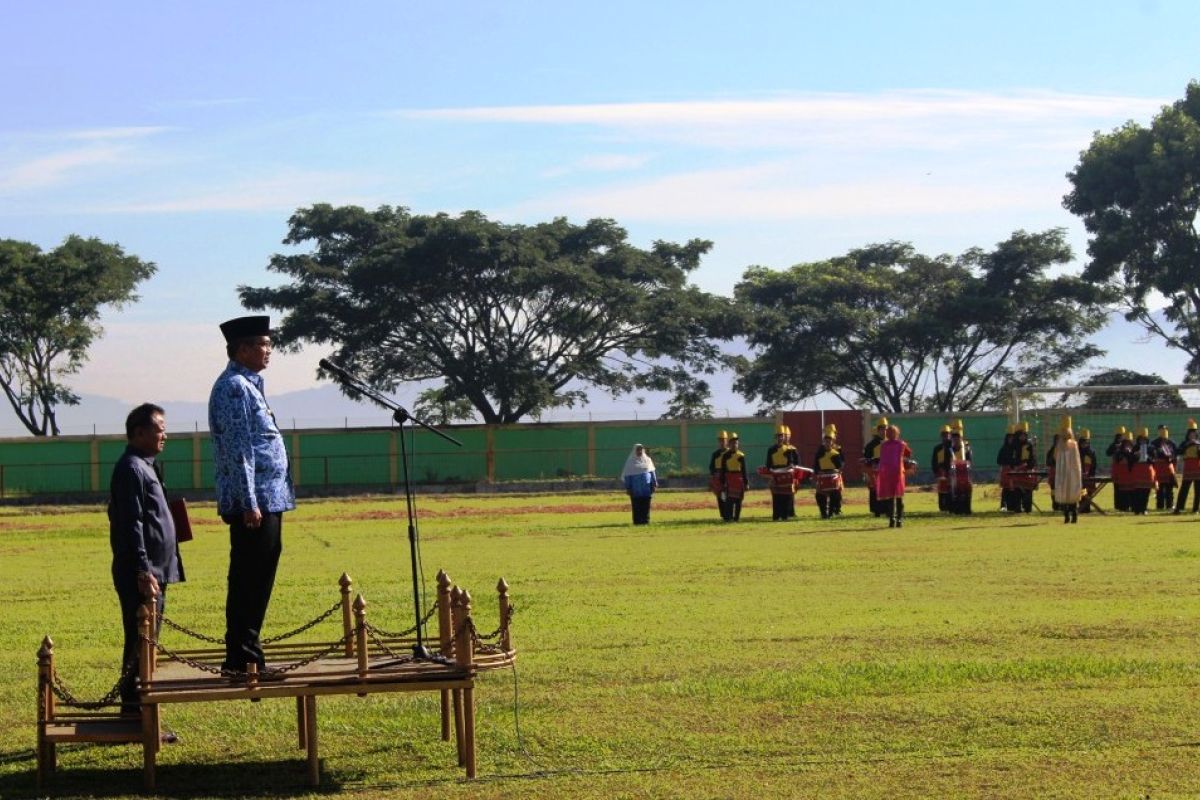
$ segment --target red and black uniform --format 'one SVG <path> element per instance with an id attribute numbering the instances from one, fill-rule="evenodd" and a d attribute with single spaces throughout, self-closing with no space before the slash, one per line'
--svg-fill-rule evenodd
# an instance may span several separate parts
<path id="1" fill-rule="evenodd" d="M 1037 460 L 1033 447 L 1026 434 L 1022 431 L 1015 435 L 1013 443 L 1009 451 L 1008 463 L 1009 469 L 1026 470 L 1034 470 L 1037 466 Z M 1009 510 L 1025 513 L 1032 513 L 1033 488 L 1026 487 L 1014 487 L 1011 491 Z"/>
<path id="2" fill-rule="evenodd" d="M 765 466 L 770 470 L 795 467 L 799 465 L 799 457 L 798 450 L 789 443 L 780 441 L 772 445 L 767 452 Z M 795 498 L 793 481 L 791 492 L 785 493 L 772 489 L 772 519 L 777 521 L 795 518 Z"/>
<path id="3" fill-rule="evenodd" d="M 721 447 L 711 453 L 709 466 L 710 472 L 710 490 L 716 495 L 718 510 L 722 519 L 728 519 L 727 515 L 722 465 L 722 461 L 727 451 L 726 447 Z"/>
<path id="4" fill-rule="evenodd" d="M 1200 455 L 1200 440 L 1195 429 L 1190 429 L 1180 451 L 1183 462 L 1182 482 L 1174 510 L 1176 514 L 1182 513 L 1186 504 L 1189 491 L 1193 491 L 1192 514 L 1197 513 L 1200 508 Z"/>
<path id="5" fill-rule="evenodd" d="M 1169 438 L 1164 429 L 1160 429 L 1160 436 L 1150 443 L 1154 451 L 1155 472 L 1157 481 L 1156 502 L 1156 510 L 1168 510 L 1173 507 L 1175 490 L 1175 463 L 1179 449 L 1175 442 Z"/>
<path id="6" fill-rule="evenodd" d="M 1095 484 L 1088 480 L 1095 477 L 1098 464 L 1098 455 L 1091 445 L 1089 439 L 1079 439 L 1078 446 L 1081 464 L 1081 471 L 1084 487 L 1084 492 L 1079 504 L 1079 513 L 1091 513 L 1091 497 L 1094 491 Z"/>
<path id="7" fill-rule="evenodd" d="M 1148 514 L 1149 495 L 1155 485 L 1154 460 L 1154 451 L 1147 437 L 1140 437 L 1128 451 L 1121 451 L 1121 455 L 1127 466 L 1129 477 L 1127 493 L 1129 510 L 1138 515 Z"/>
<path id="8" fill-rule="evenodd" d="M 1000 510 L 1015 511 L 1019 510 L 1019 501 L 1016 497 L 1006 474 L 1010 467 L 1010 461 L 1015 438 L 1014 433 L 1006 433 L 996 456 L 996 463 L 1000 470 L 999 482 L 1001 487 Z"/>
<path id="9" fill-rule="evenodd" d="M 842 500 L 842 492 L 840 478 L 840 473 L 843 468 L 844 460 L 840 447 L 836 443 L 828 445 L 823 443 L 817 449 L 813 463 L 814 472 L 818 475 L 818 486 L 816 497 L 821 516 L 823 520 L 841 514 Z M 820 477 L 823 473 L 827 475 L 833 472 L 839 473 L 836 484 L 839 488 L 827 490 L 822 489 L 820 482 Z"/>
<path id="10" fill-rule="evenodd" d="M 863 459 L 868 468 L 867 472 L 869 499 L 869 510 L 877 517 L 889 512 L 889 508 L 884 508 L 877 499 L 875 481 L 873 476 L 878 465 L 880 448 L 884 440 L 882 435 L 878 431 L 864 446 Z"/>
<path id="11" fill-rule="evenodd" d="M 958 472 L 963 467 L 969 469 L 973 456 L 969 442 L 961 440 L 957 445 L 951 440 L 940 444 L 934 451 L 933 464 L 934 473 L 939 476 L 939 509 L 941 509 L 941 496 L 944 492 L 946 499 L 946 510 L 955 514 L 971 514 L 971 487 L 969 479 L 964 482 Z"/>
<path id="12" fill-rule="evenodd" d="M 748 483 L 748 476 L 745 455 L 738 447 L 736 440 L 725 452 L 721 460 L 721 470 L 726 506 L 723 518 L 727 521 L 739 521 L 742 503 Z"/>

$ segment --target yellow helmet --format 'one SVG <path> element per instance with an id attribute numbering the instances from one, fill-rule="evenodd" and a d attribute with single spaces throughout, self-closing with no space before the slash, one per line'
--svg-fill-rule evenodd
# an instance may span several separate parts
<path id="1" fill-rule="evenodd" d="M 1018 430 L 1020 432 L 1029 432 L 1030 429 L 1029 422 L 1026 420 L 1019 423 Z"/>
<path id="2" fill-rule="evenodd" d="M 790 432 L 786 425 L 781 424 L 777 426 L 775 433 L 777 435 L 788 435 Z"/>
<path id="3" fill-rule="evenodd" d="M 940 428 L 940 433 L 951 433 L 952 429 L 949 424 L 945 424 Z"/>
<path id="4" fill-rule="evenodd" d="M 1007 428 L 1007 434 L 1011 435 L 1016 433 L 1018 429 L 1018 424 L 1010 424 Z"/>
<path id="5" fill-rule="evenodd" d="M 1090 429 L 1086 428 L 1081 428 L 1078 434 L 1078 438 L 1081 440 L 1090 440 Z"/>
<path id="6" fill-rule="evenodd" d="M 836 438 L 837 434 L 837 429 L 835 423 L 830 423 L 824 426 L 824 436 L 831 438 Z"/>
<path id="7" fill-rule="evenodd" d="M 880 417 L 877 421 L 875 425 L 876 429 L 883 427 L 887 427 L 890 423 L 886 417 Z"/>
<path id="8" fill-rule="evenodd" d="M 1188 420 L 1188 430 L 1197 430 L 1197 420 L 1190 418 Z"/>
<path id="9" fill-rule="evenodd" d="M 1169 430 L 1165 424 L 1160 424 L 1157 429 L 1160 436 L 1164 438 L 1169 437 Z"/>
<path id="10" fill-rule="evenodd" d="M 954 420 L 952 424 L 952 430 L 964 431 L 964 424 L 963 419 L 959 418 Z"/>
<path id="11" fill-rule="evenodd" d="M 1149 431 L 1148 427 L 1143 426 L 1143 427 L 1139 429 L 1138 434 L 1137 433 L 1138 438 L 1149 438 Z"/>
<path id="12" fill-rule="evenodd" d="M 727 431 L 721 430 L 718 434 L 718 440 L 726 440 L 730 437 Z"/>
<path id="13" fill-rule="evenodd" d="M 1122 425 L 1118 425 L 1114 431 L 1114 435 L 1119 435 L 1123 436 L 1128 433 L 1127 429 Z"/>
<path id="14" fill-rule="evenodd" d="M 730 441 L 735 440 L 741 441 L 739 435 L 735 432 L 730 432 L 727 437 Z"/>
<path id="15" fill-rule="evenodd" d="M 1132 442 L 1134 437 L 1132 431 L 1126 430 L 1123 436 L 1123 440 L 1126 441 Z"/>
<path id="16" fill-rule="evenodd" d="M 1072 429 L 1072 416 L 1064 416 L 1060 418 L 1059 431 L 1062 432 L 1066 432 Z"/>

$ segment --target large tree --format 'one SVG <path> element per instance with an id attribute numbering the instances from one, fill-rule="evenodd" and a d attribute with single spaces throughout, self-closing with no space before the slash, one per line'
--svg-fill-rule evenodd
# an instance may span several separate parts
<path id="1" fill-rule="evenodd" d="M 1103 410 L 1116 409 L 1148 410 L 1153 409 L 1183 409 L 1189 406 L 1179 391 L 1173 388 L 1165 388 L 1161 390 L 1102 391 L 1086 392 L 1084 401 L 1080 404 L 1072 395 L 1063 395 L 1059 400 L 1061 406 Z M 1113 368 L 1097 372 L 1078 386 L 1082 392 L 1091 387 L 1147 386 L 1156 385 L 1168 386 L 1167 381 L 1157 374 L 1150 374 L 1124 369 Z"/>
<path id="2" fill-rule="evenodd" d="M 1188 379 L 1200 379 L 1200 232 L 1197 227 L 1197 214 L 1200 209 L 1200 82 L 1190 82 L 1183 99 L 1161 110 L 1148 128 L 1131 121 L 1109 133 L 1098 133 L 1068 177 L 1074 188 L 1064 199 L 1064 206 L 1082 219 L 1090 235 L 1088 250 L 1091 260 L 1084 273 L 1088 279 L 1122 284 L 1127 318 L 1140 322 L 1147 330 L 1190 356 Z M 1167 300 L 1161 319 L 1153 313 L 1158 294 Z"/>
<path id="3" fill-rule="evenodd" d="M 657 241 L 647 250 L 628 243 L 626 232 L 611 220 L 596 219 L 577 226 L 561 218 L 531 226 L 503 224 L 478 213 L 414 215 L 404 208 L 382 207 L 375 210 L 319 204 L 295 212 L 285 244 L 309 247 L 308 252 L 274 255 L 268 269 L 290 279 L 282 286 L 239 289 L 244 306 L 257 310 L 272 308 L 285 312 L 278 335 L 285 347 L 305 342 L 334 345 L 334 357 L 381 388 L 390 389 L 402 381 L 438 381 L 422 398 L 425 407 L 456 415 L 465 399 L 486 423 L 509 423 L 584 400 L 587 385 L 618 394 L 638 389 L 673 390 L 686 406 L 708 392 L 698 375 L 715 370 L 720 353 L 707 336 L 707 326 L 724 304 L 686 282 L 711 243 L 695 239 L 683 245 Z"/>
<path id="4" fill-rule="evenodd" d="M 104 306 L 117 307 L 136 300 L 135 287 L 155 272 L 155 265 L 124 253 L 120 246 L 73 235 L 48 253 L 32 243 L 8 239 L 0 240 L 0 387 L 23 425 L 36 436 L 59 434 L 55 406 L 78 404 L 78 398 L 63 381 L 78 370 L 86 360 L 87 349 L 102 330 L 98 320 Z"/>
<path id="5" fill-rule="evenodd" d="M 1070 275 L 1046 276 L 1049 269 L 1069 262 L 1072 255 L 1061 228 L 1039 233 L 1017 232 L 990 252 L 972 248 L 959 257 L 922 255 L 906 243 L 875 244 L 826 261 L 803 263 L 781 271 L 754 266 L 734 289 L 754 357 L 743 364 L 736 388 L 750 400 L 758 399 L 764 408 L 788 407 L 805 398 L 827 391 L 848 405 L 885 412 L 964 411 L 998 407 L 1009 386 L 1043 383 L 1086 362 L 1102 352 L 1085 340 L 1105 323 L 1106 292 Z"/>

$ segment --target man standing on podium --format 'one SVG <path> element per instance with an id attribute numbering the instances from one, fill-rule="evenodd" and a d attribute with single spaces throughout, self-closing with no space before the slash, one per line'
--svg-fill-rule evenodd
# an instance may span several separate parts
<path id="1" fill-rule="evenodd" d="M 212 437 L 218 512 L 230 528 L 230 563 L 228 576 L 224 671 L 241 674 L 252 661 L 261 671 L 266 664 L 259 636 L 269 603 L 281 550 L 282 513 L 296 508 L 289 464 L 282 436 L 264 396 L 264 381 L 260 374 L 268 365 L 272 349 L 268 316 L 249 316 L 230 320 L 220 325 L 230 362 L 214 384 L 209 401 L 209 429 Z"/>

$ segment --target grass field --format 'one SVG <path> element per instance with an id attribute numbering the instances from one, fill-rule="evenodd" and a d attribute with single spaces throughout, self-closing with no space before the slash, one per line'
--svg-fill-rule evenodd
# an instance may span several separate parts
<path id="1" fill-rule="evenodd" d="M 864 497 L 855 490 L 841 519 L 821 522 L 807 493 L 797 522 L 772 523 L 766 493 L 754 494 L 739 525 L 720 524 L 708 494 L 660 492 L 649 528 L 633 528 L 623 494 L 418 498 L 428 587 L 440 566 L 473 592 L 480 631 L 496 627 L 494 584 L 502 574 L 513 587 L 518 673 L 485 676 L 479 693 L 479 780 L 467 783 L 437 732 L 436 696 L 327 699 L 320 707 L 324 792 L 360 797 L 608 798 L 617 797 L 1200 797 L 1200 518 L 1189 516 L 1089 516 L 1068 527 L 1055 515 L 938 517 L 932 494 L 910 493 L 907 526 L 895 531 L 865 513 Z M 110 583 L 106 522 L 100 509 L 0 508 L 3 625 L 0 640 L 0 797 L 32 795 L 36 651 L 43 634 L 55 638 L 59 671 L 79 696 L 99 697 L 115 680 L 120 638 L 118 611 Z M 395 629 L 409 624 L 410 594 L 404 501 L 389 498 L 307 502 L 285 522 L 285 549 L 266 634 L 289 629 L 328 607 L 337 597 L 336 578 L 346 570 L 366 596 L 373 623 Z M 159 786 L 164 796 L 307 796 L 291 701 L 170 707 L 164 717 L 183 740 L 160 753 Z M 189 581 L 169 593 L 168 616 L 200 630 L 221 633 L 228 534 L 202 505 L 196 539 L 183 547 Z M 140 751 L 130 746 L 61 748 L 55 796 L 124 797 L 140 790 Z M 994 494 L 982 493 L 975 508 L 995 508 Z"/>

